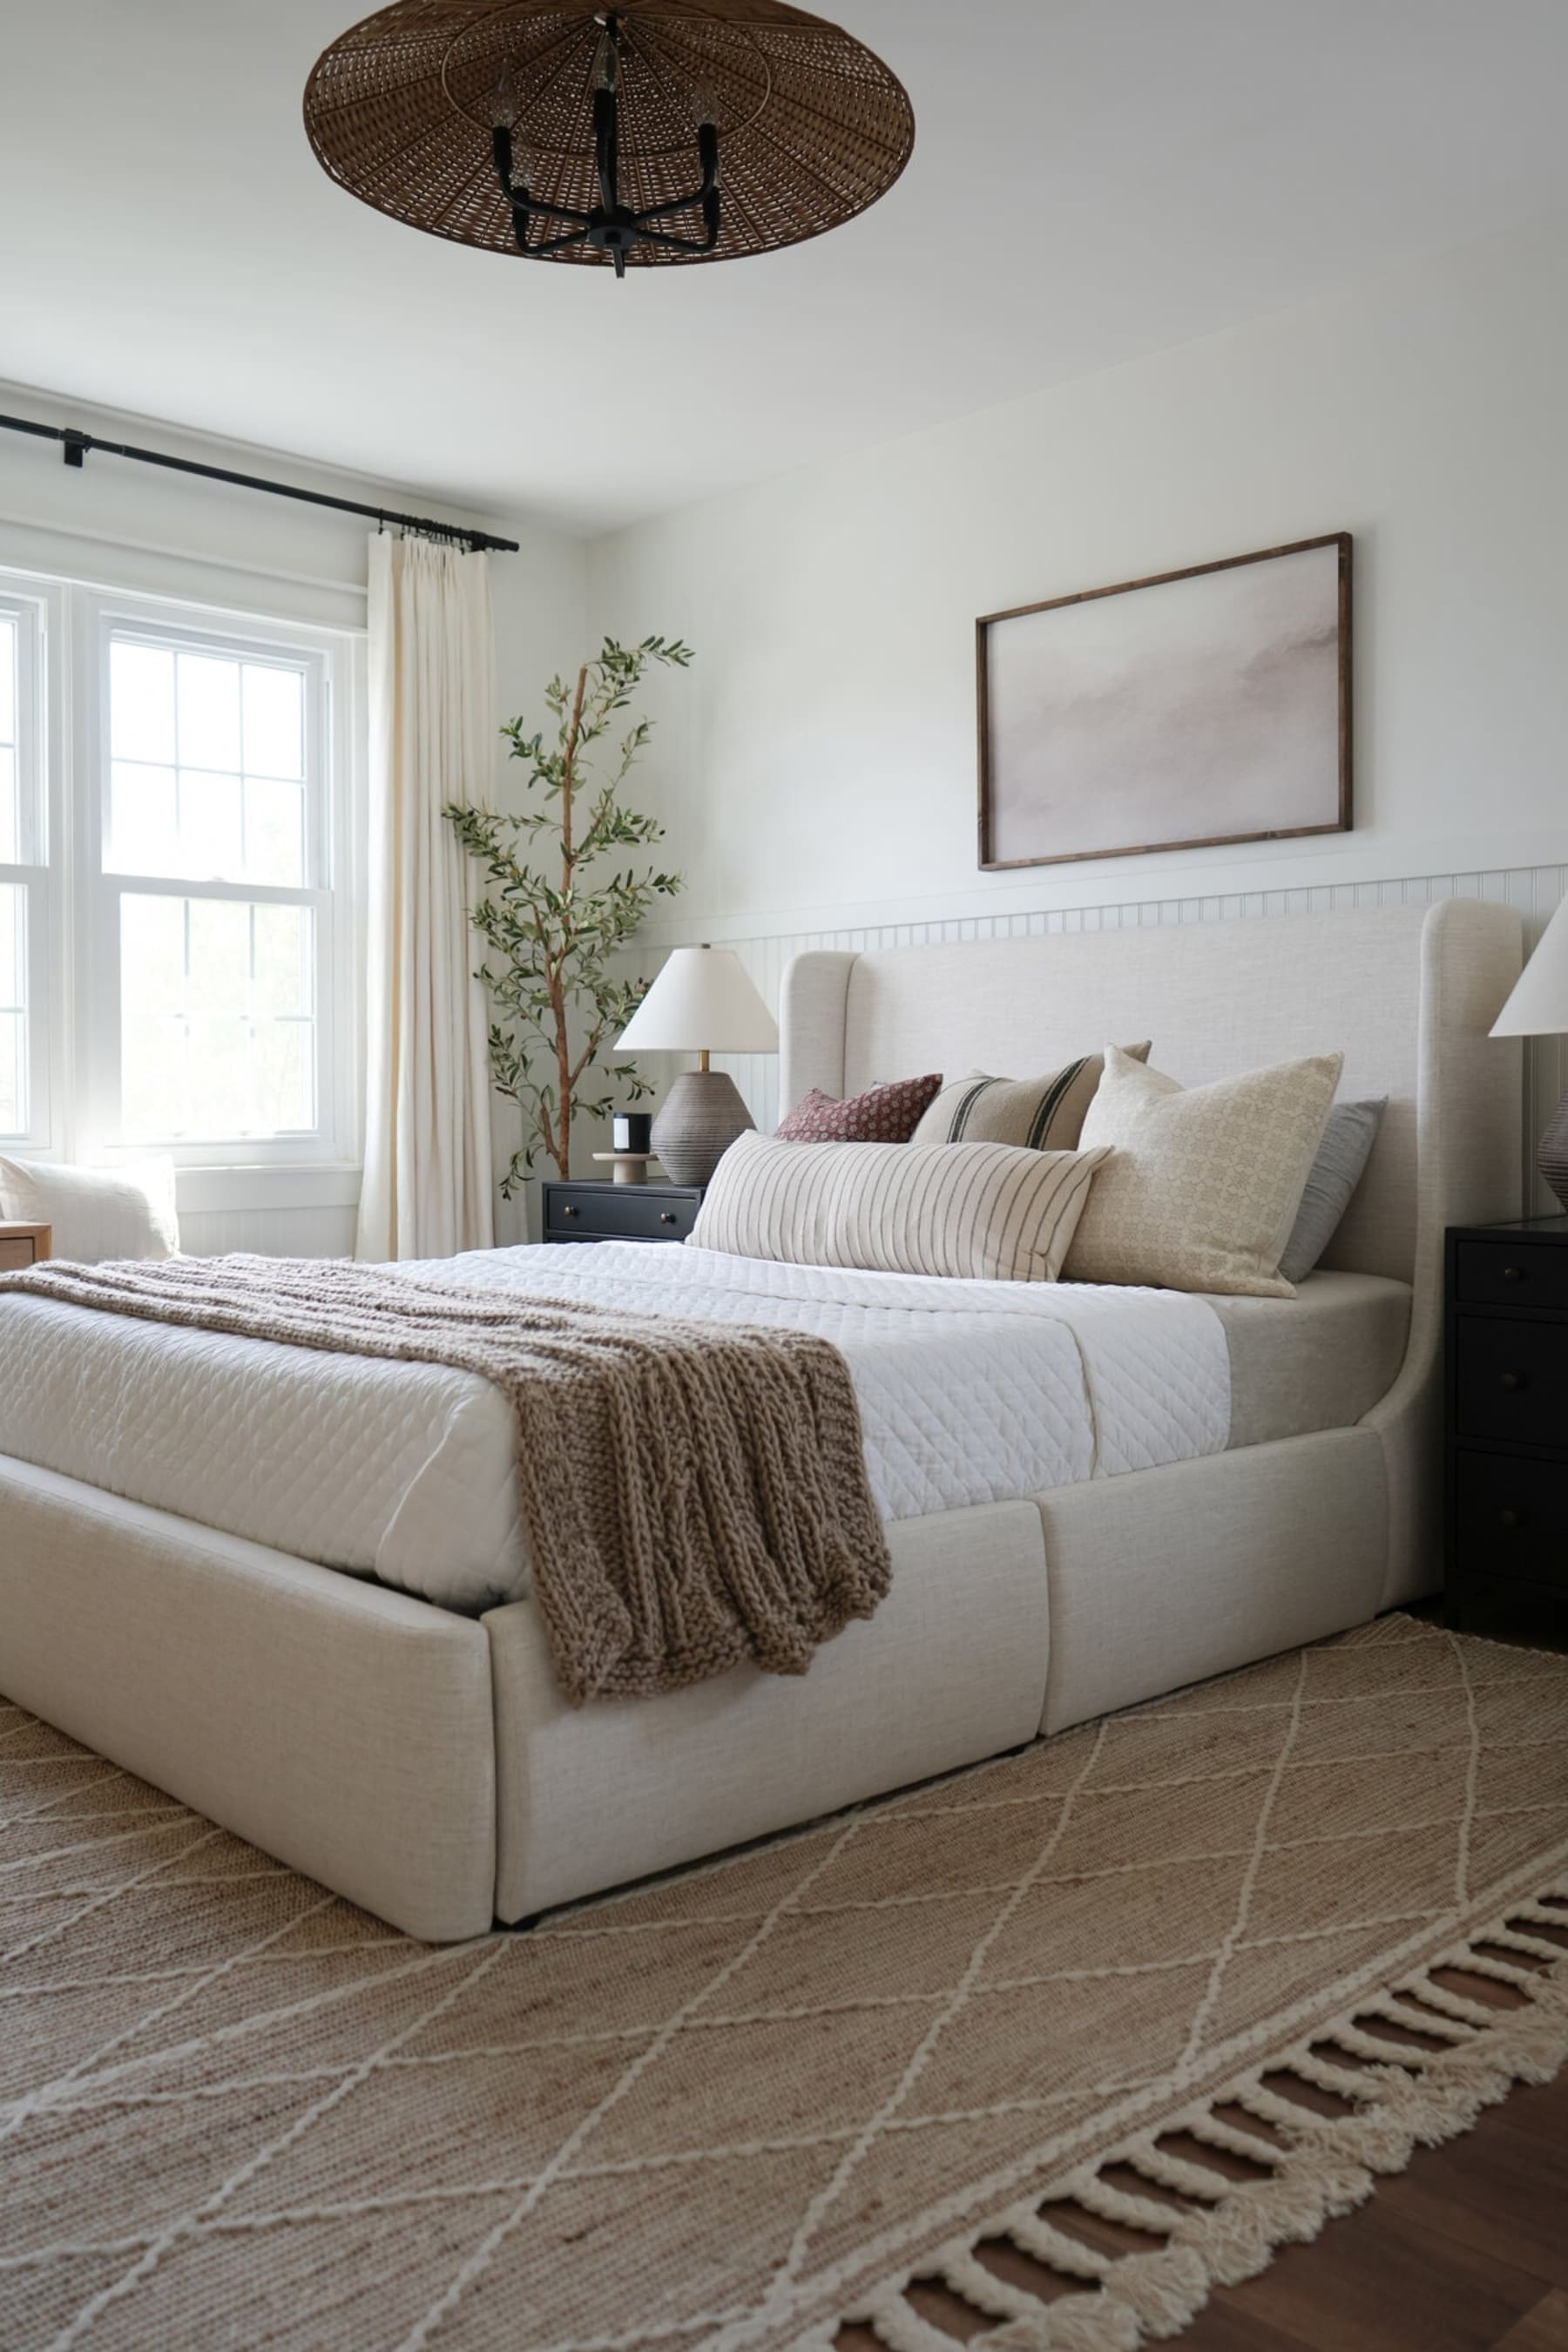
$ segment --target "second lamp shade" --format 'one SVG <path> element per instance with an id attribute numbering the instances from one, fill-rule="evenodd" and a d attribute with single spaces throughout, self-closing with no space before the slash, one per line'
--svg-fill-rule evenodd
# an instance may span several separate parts
<path id="1" fill-rule="evenodd" d="M 738 956 L 731 950 L 700 947 L 674 950 L 618 1042 L 623 1046 L 640 1051 L 775 1052 L 779 1043 L 777 1024 Z"/>
<path id="2" fill-rule="evenodd" d="M 709 1052 L 770 1053 L 778 1050 L 777 1024 L 733 950 L 703 947 L 674 950 L 617 1043 L 637 1051 L 699 1052 L 703 1067 L 677 1077 L 654 1123 L 652 1144 L 668 1176 L 678 1184 L 705 1186 L 729 1144 L 754 1123 L 729 1075 L 707 1069 Z"/>

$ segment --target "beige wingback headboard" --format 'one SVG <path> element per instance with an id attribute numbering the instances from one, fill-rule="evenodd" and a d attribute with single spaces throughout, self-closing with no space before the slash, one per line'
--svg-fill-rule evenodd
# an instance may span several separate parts
<path id="1" fill-rule="evenodd" d="M 782 1102 L 788 1108 L 815 1085 L 837 1096 L 927 1071 L 1033 1076 L 1106 1043 L 1153 1039 L 1152 1062 L 1186 1085 L 1320 1051 L 1344 1050 L 1341 1098 L 1387 1095 L 1390 1104 L 1370 1166 L 1325 1262 L 1344 1268 L 1435 1281 L 1444 1225 L 1513 1215 L 1520 1210 L 1521 1048 L 1486 1035 L 1521 965 L 1521 925 L 1514 911 L 1485 901 L 1450 900 L 1436 905 L 1037 936 L 861 953 L 812 952 L 795 959 L 784 980 Z"/>

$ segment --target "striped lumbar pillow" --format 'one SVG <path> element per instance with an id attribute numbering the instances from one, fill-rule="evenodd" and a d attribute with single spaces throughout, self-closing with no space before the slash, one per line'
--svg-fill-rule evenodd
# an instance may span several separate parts
<path id="1" fill-rule="evenodd" d="M 1084 1119 L 1104 1074 L 1104 1055 L 1099 1053 L 1079 1058 L 1037 1080 L 1006 1079 L 977 1072 L 941 1091 L 921 1118 L 911 1139 L 921 1144 L 991 1141 L 1039 1150 L 1074 1150 L 1078 1146 Z M 1145 1063 L 1152 1046 L 1148 1040 L 1123 1049 L 1131 1059 Z"/>
<path id="2" fill-rule="evenodd" d="M 1059 1273 L 1094 1175 L 1107 1152 L 1049 1152 L 984 1142 L 951 1145 L 778 1142 L 752 1133 L 740 1137 L 719 1163 L 689 1239 L 693 1245 L 760 1259 L 900 1273 L 1004 1280 L 1055 1280 Z"/>

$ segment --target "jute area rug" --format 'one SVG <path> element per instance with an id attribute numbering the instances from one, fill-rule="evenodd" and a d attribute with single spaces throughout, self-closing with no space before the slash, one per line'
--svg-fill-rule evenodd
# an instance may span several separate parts
<path id="1" fill-rule="evenodd" d="M 0 2343 L 207 2352 L 224 2346 L 580 2352 L 829 2347 L 847 2321 L 870 2326 L 892 2352 L 952 2352 L 925 2281 L 984 2317 L 994 2346 L 1117 2352 L 1180 2328 L 1216 2282 L 1244 2278 L 1510 2087 L 1551 2074 L 1568 2045 L 1568 1662 L 1393 1619 L 658 1885 L 458 1948 L 416 1947 L 11 1707 L 0 1723 Z M 998 2242 L 1031 2256 L 1054 2300 L 997 2273 Z M 1104 2222 L 1126 2224 L 1140 2252 L 1106 2254 Z"/>

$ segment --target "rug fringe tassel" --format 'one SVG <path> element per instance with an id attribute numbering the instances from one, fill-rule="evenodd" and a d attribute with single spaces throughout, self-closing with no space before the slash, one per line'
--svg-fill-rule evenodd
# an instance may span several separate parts
<path id="1" fill-rule="evenodd" d="M 1047 2180 L 1035 2194 L 940 2248 L 809 2341 L 830 2343 L 842 2324 L 868 2326 L 891 2352 L 952 2352 L 959 2338 L 924 2320 L 907 2298 L 911 2284 L 939 2282 L 994 2326 L 974 2339 L 989 2352 L 1133 2352 L 1147 2340 L 1174 2336 L 1201 2312 L 1215 2286 L 1237 2284 L 1265 2268 L 1281 2244 L 1309 2241 L 1370 2195 L 1378 2175 L 1402 2171 L 1416 2147 L 1436 2145 L 1464 2131 L 1518 2082 L 1546 2082 L 1568 2057 L 1568 1948 L 1531 1932 L 1535 1926 L 1568 1929 L 1568 1880 L 1510 1906 L 1496 1921 L 1313 2032 L 1310 2037 L 1095 2161 Z M 1000 2278 L 976 2258 L 982 2243 L 1004 2238 L 1057 2274 L 1068 2290 L 1051 2303 Z M 1062 2204 L 1163 2242 L 1157 2249 L 1118 2254 L 1091 2245 L 1057 2226 L 1041 2209 Z M 1261 2177 L 1241 2180 L 1158 2145 L 1173 2133 L 1263 2169 Z M 1435 1982 L 1436 1969 L 1498 1982 L 1521 1997 L 1517 2006 L 1500 2009 Z M 1277 2087 L 1285 2075 L 1344 2102 L 1345 2113 L 1324 2114 Z M 1140 2177 L 1183 2204 L 1143 2196 L 1103 2178 L 1108 2169 Z M 1399 2032 L 1425 2034 L 1436 2050 L 1395 2038 Z M 1237 2114 L 1258 2119 L 1258 2133 L 1235 2121 Z"/>
<path id="2" fill-rule="evenodd" d="M 1020 2252 L 1066 2277 L 1098 2283 L 1114 2267 L 1117 2258 L 1068 2234 L 1026 2206 L 1014 2210 L 1004 2219 L 1005 2232 Z"/>

